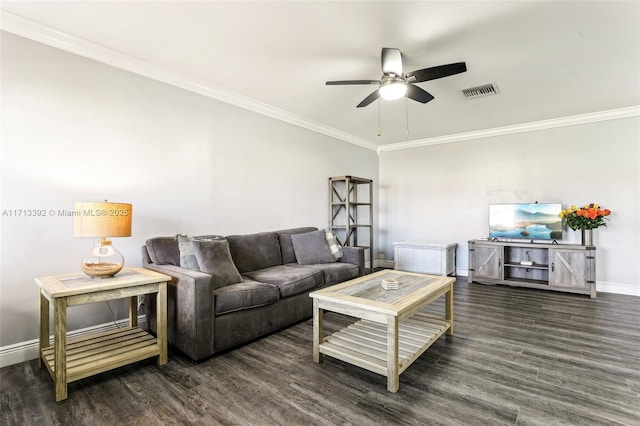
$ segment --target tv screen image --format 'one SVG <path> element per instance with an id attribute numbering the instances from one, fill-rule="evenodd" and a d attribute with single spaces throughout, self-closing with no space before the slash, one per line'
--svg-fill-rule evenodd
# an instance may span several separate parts
<path id="1" fill-rule="evenodd" d="M 496 238 L 511 239 L 521 239 L 562 240 L 562 219 L 558 216 L 562 210 L 562 203 L 516 203 L 514 204 L 491 204 L 489 207 L 489 237 L 492 239 Z"/>

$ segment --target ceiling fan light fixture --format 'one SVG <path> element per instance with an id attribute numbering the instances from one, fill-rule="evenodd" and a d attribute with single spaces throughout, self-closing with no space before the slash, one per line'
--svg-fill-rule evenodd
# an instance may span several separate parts
<path id="1" fill-rule="evenodd" d="M 383 81 L 379 90 L 380 95 L 383 99 L 390 100 L 396 100 L 406 95 L 407 89 L 405 82 L 402 80 L 396 79 L 392 79 L 394 80 Z"/>
<path id="2" fill-rule="evenodd" d="M 432 101 L 435 97 L 415 84 L 450 76 L 467 71 L 466 62 L 459 62 L 421 69 L 407 73 L 403 72 L 401 51 L 395 48 L 383 48 L 381 54 L 381 62 L 383 74 L 380 80 L 353 80 L 327 81 L 325 85 L 368 85 L 373 84 L 378 85 L 378 89 L 371 93 L 358 104 L 357 108 L 366 107 L 381 97 L 386 100 L 394 100 L 405 97 L 423 104 Z"/>

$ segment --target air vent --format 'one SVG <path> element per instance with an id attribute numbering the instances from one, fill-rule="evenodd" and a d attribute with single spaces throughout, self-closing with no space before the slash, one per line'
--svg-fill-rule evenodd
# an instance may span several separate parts
<path id="1" fill-rule="evenodd" d="M 498 87 L 494 84 L 487 84 L 485 85 L 479 86 L 467 89 L 465 89 L 462 91 L 466 99 L 471 99 L 491 95 L 495 95 L 499 92 Z"/>

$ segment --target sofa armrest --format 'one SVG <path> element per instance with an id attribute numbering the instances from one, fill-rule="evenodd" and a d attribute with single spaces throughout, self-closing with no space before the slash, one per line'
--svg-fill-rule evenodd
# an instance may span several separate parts
<path id="1" fill-rule="evenodd" d="M 152 263 L 147 247 L 144 244 L 141 248 L 142 260 L 143 266 L 145 267 L 150 264 Z"/>
<path id="2" fill-rule="evenodd" d="M 151 263 L 143 267 L 171 276 L 171 281 L 168 286 L 167 297 L 168 331 L 168 342 L 196 361 L 212 354 L 214 345 L 214 326 L 215 308 L 211 275 L 203 272 L 188 269 L 173 265 L 159 265 Z M 155 298 L 148 298 L 147 312 L 147 320 L 150 325 L 151 330 L 155 331 Z"/>
<path id="3" fill-rule="evenodd" d="M 365 259 L 364 248 L 360 247 L 343 246 L 343 256 L 339 260 L 339 262 L 353 264 L 359 266 L 359 274 L 360 276 L 364 275 L 365 267 Z"/>

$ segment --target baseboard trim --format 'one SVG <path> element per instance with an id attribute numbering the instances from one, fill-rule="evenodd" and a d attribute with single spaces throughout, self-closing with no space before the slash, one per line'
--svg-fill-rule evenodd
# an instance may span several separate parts
<path id="1" fill-rule="evenodd" d="M 614 283 L 598 281 L 596 284 L 596 291 L 599 292 L 611 293 L 625 295 L 636 296 L 640 297 L 640 285 L 635 285 L 618 283 Z"/>
<path id="2" fill-rule="evenodd" d="M 32 340 L 6 346 L 0 348 L 0 368 L 39 358 L 39 343 L 38 339 Z M 106 323 L 71 331 L 67 333 L 67 338 L 70 339 L 94 333 L 101 332 L 128 326 L 129 321 L 128 318 L 112 322 Z M 138 315 L 138 323 L 140 328 L 146 329 L 146 315 Z M 49 340 L 53 340 L 53 335 L 51 335 Z"/>

